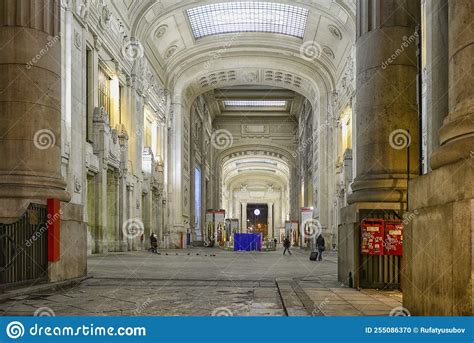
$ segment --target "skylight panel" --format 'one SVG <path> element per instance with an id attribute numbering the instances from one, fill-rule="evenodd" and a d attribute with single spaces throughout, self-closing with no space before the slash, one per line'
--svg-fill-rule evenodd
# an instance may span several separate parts
<path id="1" fill-rule="evenodd" d="M 206 5 L 188 9 L 187 13 L 193 34 L 196 39 L 211 35 L 228 33 L 249 32 L 262 32 L 282 34 L 296 37 L 303 38 L 309 11 L 304 8 L 285 4 L 265 2 L 226 2 Z"/>
<path id="2" fill-rule="evenodd" d="M 226 107 L 285 107 L 286 105 L 286 101 L 274 100 L 227 100 L 223 102 Z"/>

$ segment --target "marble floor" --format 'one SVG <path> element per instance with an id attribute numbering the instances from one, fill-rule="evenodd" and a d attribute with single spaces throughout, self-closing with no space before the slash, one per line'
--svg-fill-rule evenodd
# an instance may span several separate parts
<path id="1" fill-rule="evenodd" d="M 118 253 L 90 256 L 88 263 L 88 279 L 73 287 L 31 293 L 27 295 L 15 296 L 0 302 L 0 315 L 93 315 L 226 316 L 298 316 L 389 315 L 401 309 L 401 293 L 397 291 L 357 290 L 344 287 L 337 282 L 337 254 L 328 252 L 322 262 L 309 261 L 308 252 L 294 248 L 292 256 L 283 256 L 281 251 L 255 253 L 225 251 L 215 248 L 193 248 L 188 250 L 174 250 L 162 251 L 160 255 L 144 252 Z"/>

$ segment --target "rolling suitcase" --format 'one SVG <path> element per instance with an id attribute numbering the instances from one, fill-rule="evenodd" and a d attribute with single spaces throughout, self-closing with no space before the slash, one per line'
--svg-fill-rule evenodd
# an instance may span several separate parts
<path id="1" fill-rule="evenodd" d="M 312 252 L 311 253 L 309 259 L 312 261 L 316 261 L 317 259 L 318 252 L 314 251 Z"/>

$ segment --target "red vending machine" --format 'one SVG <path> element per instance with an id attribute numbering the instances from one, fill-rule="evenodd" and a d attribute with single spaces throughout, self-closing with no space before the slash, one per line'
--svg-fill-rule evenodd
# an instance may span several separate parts
<path id="1" fill-rule="evenodd" d="M 384 254 L 389 255 L 397 255 L 401 256 L 403 252 L 403 222 L 400 220 L 391 220 L 389 221 L 385 221 L 385 227 L 384 232 L 385 230 L 384 249 Z"/>
<path id="2" fill-rule="evenodd" d="M 384 219 L 364 219 L 361 224 L 361 253 L 371 255 L 383 255 L 384 251 Z"/>

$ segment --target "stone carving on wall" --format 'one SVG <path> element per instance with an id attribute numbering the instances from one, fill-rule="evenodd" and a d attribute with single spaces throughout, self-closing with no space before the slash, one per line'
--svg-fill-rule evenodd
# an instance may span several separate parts
<path id="1" fill-rule="evenodd" d="M 242 125 L 241 128 L 241 132 L 243 136 L 256 136 L 260 137 L 263 135 L 269 135 L 270 133 L 270 127 L 267 125 Z"/>
<path id="2" fill-rule="evenodd" d="M 152 92 L 158 97 L 159 97 L 158 89 L 156 79 L 148 64 L 147 59 L 143 56 L 135 59 L 133 63 L 131 77 L 131 81 L 132 85 L 141 95 L 145 96 Z M 132 40 L 136 42 L 139 46 L 141 44 L 133 38 Z"/>
<path id="3" fill-rule="evenodd" d="M 77 0 L 76 5 L 76 13 L 81 19 L 84 23 L 87 23 L 89 15 L 89 8 L 90 4 L 89 0 Z"/>
<path id="4" fill-rule="evenodd" d="M 102 28 L 102 29 L 106 29 L 110 27 L 110 25 L 112 13 L 108 7 L 108 4 L 104 1 L 106 0 L 100 0 L 99 7 L 100 13 L 99 22 Z"/>
<path id="5" fill-rule="evenodd" d="M 96 51 L 100 51 L 101 47 L 102 47 L 102 43 L 100 38 L 96 35 L 93 36 L 94 40 L 94 48 Z"/>
<path id="6" fill-rule="evenodd" d="M 187 185 L 184 186 L 183 198 L 183 202 L 184 208 L 186 208 L 188 204 L 188 199 L 189 193 Z"/>
<path id="7" fill-rule="evenodd" d="M 183 125 L 183 169 L 187 174 L 189 171 L 189 125 L 186 119 L 185 118 Z"/>
<path id="8" fill-rule="evenodd" d="M 80 193 L 82 189 L 82 186 L 81 181 L 78 177 L 74 175 L 74 189 L 75 193 Z"/>
<path id="9" fill-rule="evenodd" d="M 253 83 L 257 81 L 258 79 L 258 72 L 254 71 L 256 72 L 251 72 L 245 73 L 242 77 L 242 78 L 244 82 Z"/>
<path id="10" fill-rule="evenodd" d="M 93 116 L 93 121 L 96 122 L 100 122 L 104 123 L 108 125 L 109 121 L 107 112 L 106 112 L 104 107 L 100 106 L 102 107 L 97 107 L 94 109 Z"/>
<path id="11" fill-rule="evenodd" d="M 79 31 L 74 30 L 74 43 L 75 47 L 79 50 L 81 50 L 82 44 L 82 36 Z"/>
<path id="12" fill-rule="evenodd" d="M 346 95 L 350 97 L 354 93 L 355 85 L 355 72 L 353 58 L 352 53 L 347 59 L 346 64 L 345 71 L 337 86 L 337 92 L 341 95 Z"/>

